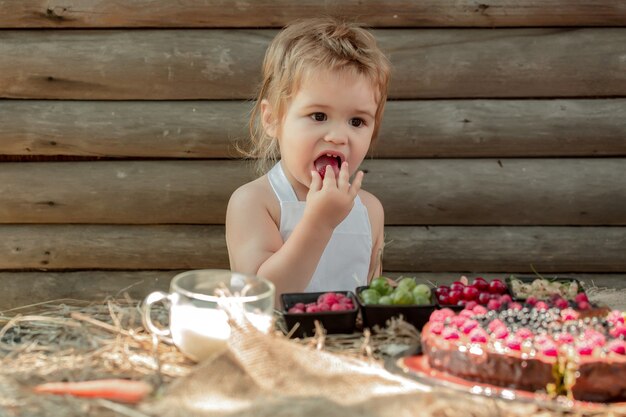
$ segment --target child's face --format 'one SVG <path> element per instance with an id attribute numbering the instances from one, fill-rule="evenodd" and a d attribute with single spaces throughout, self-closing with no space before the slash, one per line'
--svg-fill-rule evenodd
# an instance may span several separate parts
<path id="1" fill-rule="evenodd" d="M 325 72 L 307 78 L 288 105 L 278 135 L 282 162 L 287 176 L 297 192 L 306 194 L 311 181 L 311 171 L 324 171 L 325 164 L 331 164 L 337 178 L 341 162 L 347 161 L 349 165 L 350 175 L 354 174 L 366 155 L 370 145 L 374 129 L 377 105 L 375 88 L 369 80 L 361 75 L 355 75 L 348 73 Z"/>

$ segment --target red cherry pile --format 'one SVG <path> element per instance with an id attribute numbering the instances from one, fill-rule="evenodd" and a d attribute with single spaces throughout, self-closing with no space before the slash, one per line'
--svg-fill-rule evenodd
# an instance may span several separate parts
<path id="1" fill-rule="evenodd" d="M 579 292 L 574 298 L 574 300 L 569 301 L 561 296 L 556 294 L 552 295 L 549 299 L 541 300 L 534 296 L 528 296 L 524 303 L 539 310 L 544 310 L 552 307 L 556 307 L 560 309 L 566 309 L 569 307 L 573 307 L 579 310 L 588 310 L 592 308 L 592 306 L 585 292 Z"/>
<path id="2" fill-rule="evenodd" d="M 296 303 L 295 305 L 288 309 L 288 313 L 314 313 L 334 311 L 345 311 L 354 310 L 354 305 L 351 298 L 341 293 L 328 292 L 320 295 L 316 301 L 317 302 L 305 303 Z"/>
<path id="3" fill-rule="evenodd" d="M 477 305 L 487 306 L 488 310 L 498 310 L 503 304 L 513 302 L 504 282 L 499 279 L 494 279 L 488 283 L 483 277 L 475 277 L 471 284 L 460 281 L 454 281 L 450 286 L 442 285 L 436 287 L 435 294 L 440 305 L 447 306 L 463 306 L 470 309 Z"/>

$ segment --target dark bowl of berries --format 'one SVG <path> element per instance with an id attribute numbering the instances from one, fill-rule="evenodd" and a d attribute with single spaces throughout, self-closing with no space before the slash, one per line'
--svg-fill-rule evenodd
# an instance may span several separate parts
<path id="1" fill-rule="evenodd" d="M 283 316 L 290 336 L 300 338 L 313 336 L 315 332 L 315 321 L 319 322 L 327 334 L 348 333 L 354 333 L 359 308 L 354 295 L 351 291 L 335 291 L 331 292 L 287 293 L 280 295 L 283 307 Z"/>
<path id="2" fill-rule="evenodd" d="M 459 311 L 467 308 L 471 310 L 477 305 L 481 305 L 490 310 L 498 310 L 504 305 L 513 302 L 506 285 L 501 279 L 495 279 L 488 281 L 481 277 L 474 278 L 471 282 L 464 277 L 458 280 L 449 285 L 438 285 L 434 290 L 437 303 L 440 308 L 449 308 L 456 311 Z"/>
<path id="3" fill-rule="evenodd" d="M 373 331 L 377 329 L 386 327 L 392 318 L 402 316 L 403 320 L 421 330 L 436 307 L 434 296 L 431 286 L 424 283 L 419 283 L 414 277 L 402 277 L 392 286 L 388 284 L 388 278 L 378 277 L 372 280 L 369 286 L 363 286 L 356 288 L 357 300 L 360 305 L 363 322 L 363 326 Z"/>
<path id="4" fill-rule="evenodd" d="M 587 301 L 585 296 L 579 295 L 584 293 L 584 289 L 580 281 L 575 278 L 560 276 L 549 277 L 537 276 L 512 275 L 506 278 L 506 283 L 510 293 L 515 300 L 524 301 L 536 299 L 540 301 L 544 301 L 556 298 L 561 298 L 571 302 L 579 302 L 583 300 Z"/>

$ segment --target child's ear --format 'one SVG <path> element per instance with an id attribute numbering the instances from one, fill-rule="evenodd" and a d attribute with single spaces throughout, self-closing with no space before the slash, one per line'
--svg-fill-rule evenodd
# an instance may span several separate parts
<path id="1" fill-rule="evenodd" d="M 261 119 L 263 127 L 267 135 L 273 138 L 277 137 L 277 125 L 275 116 L 272 107 L 267 99 L 263 99 L 261 102 Z"/>

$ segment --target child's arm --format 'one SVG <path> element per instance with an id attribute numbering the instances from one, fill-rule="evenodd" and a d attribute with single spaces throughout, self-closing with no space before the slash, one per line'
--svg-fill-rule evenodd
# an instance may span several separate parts
<path id="1" fill-rule="evenodd" d="M 231 269 L 255 274 L 270 279 L 276 286 L 277 293 L 303 291 L 309 283 L 323 252 L 331 237 L 335 227 L 347 216 L 353 206 L 355 197 L 360 189 L 363 174 L 358 172 L 351 186 L 349 182 L 349 176 L 347 164 L 341 168 L 339 177 L 337 181 L 331 168 L 327 170 L 324 180 L 314 171 L 303 218 L 296 227 L 287 241 L 283 243 L 277 226 L 268 209 L 259 205 L 258 198 L 263 198 L 260 192 L 246 192 L 244 188 L 234 193 L 229 204 L 226 221 L 227 239 Z"/>
<path id="2" fill-rule="evenodd" d="M 367 209 L 371 227 L 373 244 L 372 245 L 372 251 L 368 276 L 368 282 L 382 274 L 382 270 L 383 252 L 385 244 L 384 241 L 384 210 L 382 205 L 378 199 L 373 195 L 362 189 L 359 194 L 363 203 Z"/>

